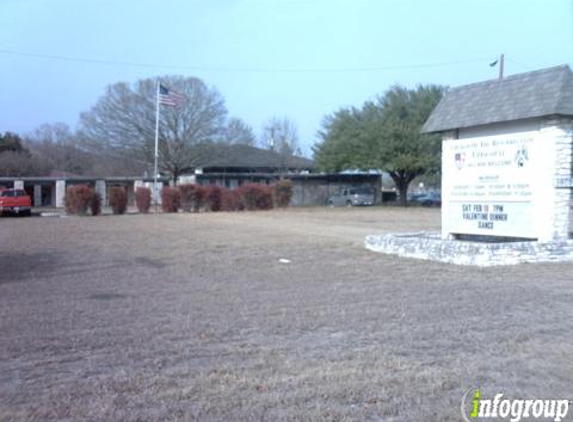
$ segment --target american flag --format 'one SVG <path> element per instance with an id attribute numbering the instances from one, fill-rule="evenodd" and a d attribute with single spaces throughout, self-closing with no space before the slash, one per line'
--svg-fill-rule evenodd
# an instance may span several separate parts
<path id="1" fill-rule="evenodd" d="M 182 94 L 168 88 L 160 84 L 159 87 L 159 104 L 172 107 L 179 107 L 185 102 L 185 98 Z"/>

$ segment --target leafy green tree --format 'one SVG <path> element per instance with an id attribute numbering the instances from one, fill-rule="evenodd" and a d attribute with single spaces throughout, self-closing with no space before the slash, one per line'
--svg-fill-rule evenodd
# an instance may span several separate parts
<path id="1" fill-rule="evenodd" d="M 420 129 L 445 92 L 445 87 L 429 85 L 412 90 L 399 86 L 394 86 L 376 100 L 365 102 L 361 109 L 351 108 L 340 110 L 324 119 L 323 129 L 319 134 L 322 140 L 314 149 L 316 161 L 320 168 L 326 171 L 339 171 L 347 169 L 381 169 L 389 174 L 399 191 L 401 202 L 405 204 L 409 185 L 417 176 L 439 170 L 441 143 L 439 137 L 421 134 Z"/>
<path id="2" fill-rule="evenodd" d="M 33 156 L 27 148 L 23 144 L 22 138 L 18 135 L 7 131 L 4 135 L 0 135 L 0 176 L 5 177 L 41 176 L 46 174 L 49 170 L 45 164 L 39 159 Z"/>
<path id="3" fill-rule="evenodd" d="M 22 140 L 20 136 L 14 133 L 10 132 L 5 132 L 4 135 L 0 135 L 0 154 L 4 152 L 10 151 L 20 153 L 26 152 L 26 150 L 22 144 Z"/>

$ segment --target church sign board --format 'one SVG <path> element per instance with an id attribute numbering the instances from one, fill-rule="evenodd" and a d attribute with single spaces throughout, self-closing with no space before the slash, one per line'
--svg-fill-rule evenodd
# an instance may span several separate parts
<path id="1" fill-rule="evenodd" d="M 555 67 L 459 87 L 448 91 L 434 110 L 422 129 L 422 133 L 440 133 L 442 137 L 442 237 L 476 236 L 480 238 L 535 239 L 543 242 L 568 239 L 573 236 L 573 73 L 567 65 Z"/>
<path id="2" fill-rule="evenodd" d="M 544 199 L 538 193 L 540 187 L 539 170 L 547 164 L 548 156 L 544 155 L 538 138 L 535 133 L 525 133 L 518 136 L 511 135 L 478 137 L 443 141 L 443 169 L 442 198 L 444 218 L 450 233 L 532 238 L 538 237 L 535 231 L 536 221 L 536 202 Z"/>

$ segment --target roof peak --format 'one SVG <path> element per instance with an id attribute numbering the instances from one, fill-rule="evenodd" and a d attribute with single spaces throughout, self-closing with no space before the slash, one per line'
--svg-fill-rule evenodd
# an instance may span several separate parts
<path id="1" fill-rule="evenodd" d="M 573 73 L 567 63 L 557 66 L 516 74 L 500 79 L 489 80 L 461 86 L 452 89 L 447 92 L 426 122 L 422 130 L 424 133 L 437 132 L 503 122 L 558 115 L 573 116 Z"/>
<path id="2" fill-rule="evenodd" d="M 573 73 L 570 68 L 568 64 L 562 64 L 555 66 L 518 73 L 502 77 L 503 78 L 494 78 L 462 85 L 452 88 L 451 92 L 452 91 L 469 87 L 486 84 L 498 83 L 502 83 L 510 81 L 518 80 L 523 78 L 532 76 L 534 77 L 539 74 L 546 73 L 561 71 L 564 71 L 572 75 Z"/>

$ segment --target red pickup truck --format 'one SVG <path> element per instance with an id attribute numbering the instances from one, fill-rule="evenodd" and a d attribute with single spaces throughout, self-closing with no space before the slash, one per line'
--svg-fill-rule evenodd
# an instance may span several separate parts
<path id="1" fill-rule="evenodd" d="M 9 213 L 15 214 L 31 215 L 31 199 L 23 189 L 5 189 L 0 191 L 0 216 Z"/>

